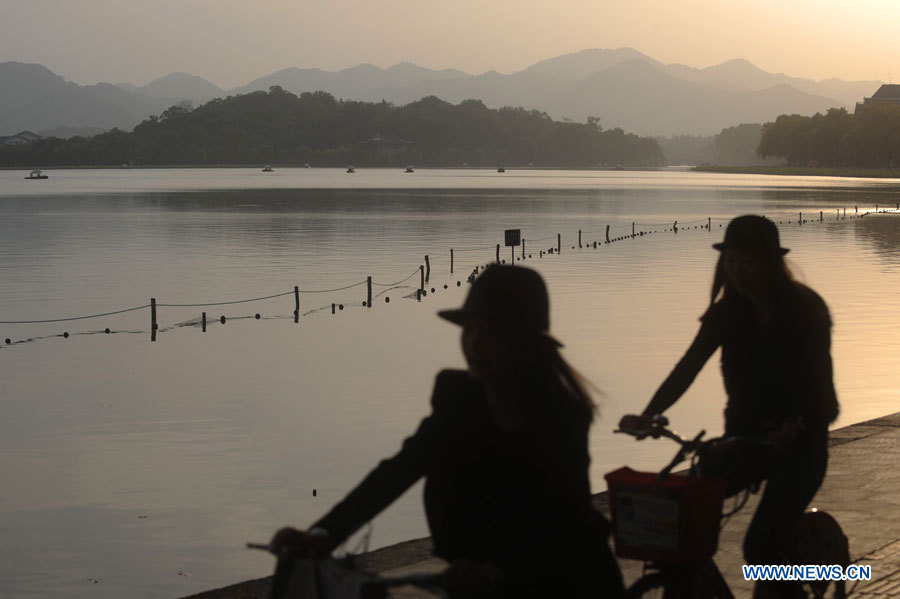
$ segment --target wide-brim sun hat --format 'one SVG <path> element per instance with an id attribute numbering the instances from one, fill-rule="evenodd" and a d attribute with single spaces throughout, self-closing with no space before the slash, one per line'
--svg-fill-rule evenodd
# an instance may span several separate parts
<path id="1" fill-rule="evenodd" d="M 561 343 L 550 335 L 549 302 L 549 295 L 543 279 L 536 271 L 525 267 L 504 265 L 491 265 L 486 268 L 483 273 L 476 277 L 461 308 L 439 311 L 437 315 L 458 325 L 463 325 L 467 319 L 478 318 L 494 322 L 518 333 L 541 335 L 548 338 L 561 348 Z"/>
<path id="2" fill-rule="evenodd" d="M 713 244 L 713 248 L 722 251 L 730 249 L 746 250 L 758 255 L 771 255 L 782 256 L 789 252 L 788 248 L 781 248 L 777 226 L 770 220 L 762 216 L 754 215 L 742 215 L 731 220 L 726 229 L 723 241 Z"/>

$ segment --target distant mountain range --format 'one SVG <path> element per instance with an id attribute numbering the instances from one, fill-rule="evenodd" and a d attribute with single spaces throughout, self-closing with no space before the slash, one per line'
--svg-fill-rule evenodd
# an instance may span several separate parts
<path id="1" fill-rule="evenodd" d="M 713 134 L 724 128 L 746 122 L 766 122 L 782 114 L 810 114 L 841 106 L 849 108 L 878 89 L 880 81 L 811 80 L 766 72 L 740 58 L 702 69 L 676 64 L 664 64 L 633 49 L 625 48 L 612 50 L 594 49 L 547 59 L 518 72 L 506 75 L 492 71 L 476 76 L 457 70 L 432 70 L 404 62 L 385 69 L 366 64 L 335 72 L 318 69 L 288 68 L 227 91 L 193 74 L 173 73 L 139 88 L 129 83 L 84 85 L 69 82 L 41 65 L 12 62 L 0 63 L 0 135 L 11 135 L 25 129 L 43 133 L 90 132 L 117 127 L 127 130 L 149 116 L 185 100 L 197 105 L 214 98 L 263 90 L 275 84 L 293 93 L 322 90 L 344 99 L 391 102 L 402 105 L 432 94 L 452 103 L 474 98 L 493 108 L 509 105 L 544 111 L 554 118 L 583 122 L 588 116 L 599 116 L 604 128 L 618 127 L 640 135 Z"/>

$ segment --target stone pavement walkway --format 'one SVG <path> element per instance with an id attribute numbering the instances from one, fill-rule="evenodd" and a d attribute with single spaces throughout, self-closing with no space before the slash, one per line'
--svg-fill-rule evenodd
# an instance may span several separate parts
<path id="1" fill-rule="evenodd" d="M 837 519 L 849 539 L 851 558 L 855 563 L 872 565 L 872 581 L 848 584 L 854 599 L 882 599 L 900 597 L 900 466 L 900 413 L 849 426 L 831 432 L 830 462 L 824 484 L 811 505 L 828 512 Z M 715 560 L 737 599 L 751 599 L 752 584 L 743 580 L 741 548 L 743 537 L 759 497 L 753 495 L 744 508 L 729 519 L 722 531 Z M 443 562 L 430 556 L 430 539 L 418 539 L 371 552 L 360 557 L 361 567 L 388 575 L 407 572 L 438 571 L 444 566 Z M 267 599 L 269 579 L 264 578 L 194 595 L 186 599 Z M 642 564 L 631 560 L 620 560 L 627 585 L 640 575 Z M 405 599 L 431 596 L 415 589 L 397 589 L 392 596 Z M 605 492 L 594 497 L 598 507 L 607 512 Z"/>

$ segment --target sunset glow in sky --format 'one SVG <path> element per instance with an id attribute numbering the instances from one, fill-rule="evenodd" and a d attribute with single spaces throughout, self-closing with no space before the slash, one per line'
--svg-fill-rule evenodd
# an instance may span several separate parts
<path id="1" fill-rule="evenodd" d="M 589 48 L 632 47 L 662 62 L 703 68 L 735 58 L 745 58 L 764 70 L 814 79 L 879 80 L 900 79 L 900 3 L 895 0 L 858 0 L 853 3 L 835 0 L 756 0 L 747 3 L 730 0 L 565 0 L 538 3 L 513 0 L 437 2 L 433 0 L 263 0 L 253 3 L 241 0 L 0 0 L 0 61 L 38 62 L 75 83 L 126 82 L 141 85 L 174 71 L 190 72 L 228 89 L 283 68 L 295 66 L 337 70 L 365 62 L 384 67 L 406 60 L 430 68 L 457 68 L 476 75 L 490 69 L 509 74 L 544 59 Z"/>

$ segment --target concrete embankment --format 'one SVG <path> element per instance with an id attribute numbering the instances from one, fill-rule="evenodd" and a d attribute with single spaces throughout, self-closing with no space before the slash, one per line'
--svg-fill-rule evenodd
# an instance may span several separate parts
<path id="1" fill-rule="evenodd" d="M 811 505 L 828 512 L 836 518 L 849 538 L 851 558 L 855 563 L 871 565 L 872 580 L 858 584 L 853 596 L 859 599 L 900 597 L 900 467 L 900 412 L 892 415 L 848 426 L 831 432 L 829 464 L 825 482 Z M 752 584 L 743 580 L 741 548 L 743 537 L 759 498 L 753 495 L 744 508 L 729 519 L 722 530 L 716 561 L 737 599 L 750 599 Z M 440 570 L 443 563 L 431 556 L 431 541 L 427 538 L 409 541 L 360 555 L 359 562 L 364 569 L 381 573 L 397 574 L 403 572 Z M 198 594 L 184 599 L 268 599 L 270 576 Z M 632 560 L 619 560 L 627 583 L 639 577 L 642 564 Z M 414 590 L 399 589 L 394 596 L 409 599 L 429 596 Z M 606 494 L 602 492 L 594 497 L 597 507 L 608 514 Z"/>

